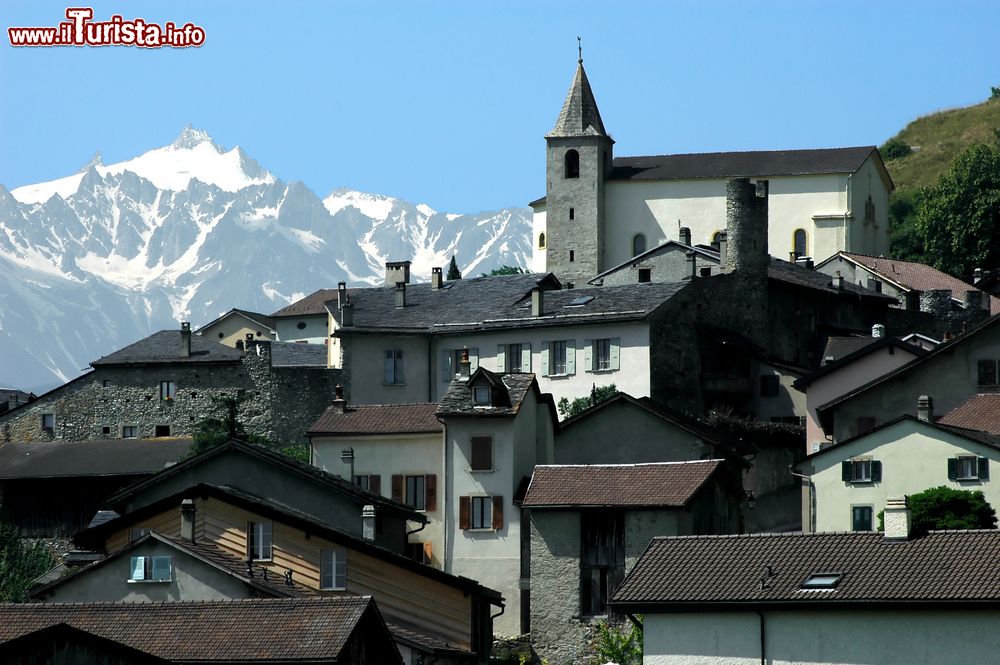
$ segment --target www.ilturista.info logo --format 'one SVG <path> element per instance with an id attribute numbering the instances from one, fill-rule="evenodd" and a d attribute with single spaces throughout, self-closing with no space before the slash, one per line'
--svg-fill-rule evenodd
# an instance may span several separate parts
<path id="1" fill-rule="evenodd" d="M 199 47 L 205 42 L 205 30 L 189 22 L 179 27 L 173 21 L 161 25 L 149 22 L 141 18 L 126 20 L 120 15 L 114 15 L 107 21 L 93 23 L 93 8 L 66 8 L 65 17 L 70 20 L 60 22 L 56 27 L 10 27 L 7 31 L 11 45 L 16 47 L 27 46 L 41 47 L 64 46 L 134 46 L 146 48 L 170 47 L 174 48 Z"/>

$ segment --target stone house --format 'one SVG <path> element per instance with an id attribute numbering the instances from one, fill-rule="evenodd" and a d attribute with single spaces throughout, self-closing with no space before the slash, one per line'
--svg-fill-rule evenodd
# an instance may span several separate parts
<path id="1" fill-rule="evenodd" d="M 816 407 L 815 414 L 826 438 L 835 443 L 858 435 L 905 414 L 916 415 L 918 396 L 933 395 L 940 412 L 950 411 L 976 394 L 1000 392 L 998 365 L 1000 361 L 1000 316 L 993 316 L 962 334 L 942 343 L 926 353 L 895 369 Z"/>
<path id="2" fill-rule="evenodd" d="M 726 179 L 737 177 L 770 180 L 773 200 L 766 250 L 774 257 L 827 257 L 841 250 L 876 255 L 888 253 L 888 197 L 894 186 L 875 146 L 828 149 L 738 152 L 622 157 L 613 157 L 614 141 L 606 130 L 581 60 L 554 128 L 546 136 L 546 196 L 529 204 L 533 209 L 533 270 L 555 272 L 562 281 L 578 285 L 674 236 L 678 227 L 689 228 L 695 245 L 717 241 L 726 207 Z"/>
<path id="3" fill-rule="evenodd" d="M 179 330 L 161 331 L 92 362 L 92 371 L 0 416 L 0 442 L 70 441 L 175 436 L 190 436 L 198 420 L 220 416 L 219 398 L 240 398 L 239 418 L 248 433 L 284 442 L 305 441 L 303 422 L 313 422 L 333 398 L 335 386 L 343 379 L 341 373 L 325 366 L 325 347 L 251 340 L 242 350 L 220 344 L 217 340 L 193 334 L 186 322 Z"/>
<path id="4" fill-rule="evenodd" d="M 37 397 L 35 394 L 13 389 L 0 389 L 0 415 L 23 404 L 30 402 Z"/>
<path id="5" fill-rule="evenodd" d="M 237 602 L 157 603 L 125 604 L 117 603 L 90 603 L 73 605 L 29 603 L 0 605 L 0 647 L 7 662 L 44 664 L 71 663 L 162 665 L 173 663 L 273 663 L 277 653 L 283 659 L 304 664 L 333 663 L 355 665 L 368 663 L 403 664 L 399 651 L 394 648 L 384 620 L 373 599 L 361 597 L 326 597 L 322 598 L 262 598 Z"/>
<path id="6" fill-rule="evenodd" d="M 210 339 L 216 339 L 220 343 L 236 348 L 238 343 L 243 345 L 249 334 L 254 340 L 265 341 L 276 341 L 276 325 L 274 319 L 269 316 L 260 313 L 234 308 L 224 314 L 197 329 L 194 333 Z"/>
<path id="7" fill-rule="evenodd" d="M 811 531 L 872 531 L 878 527 L 877 513 L 890 496 L 907 496 L 933 487 L 946 486 L 954 489 L 982 491 L 990 505 L 1000 505 L 1000 485 L 991 479 L 991 466 L 995 471 L 1000 460 L 1000 436 L 936 423 L 933 419 L 933 401 L 925 396 L 918 407 L 919 417 L 903 415 L 867 432 L 825 448 L 807 457 L 796 465 L 796 470 L 808 477 L 808 487 L 803 497 L 803 524 Z"/>
<path id="8" fill-rule="evenodd" d="M 603 465 L 537 465 L 522 506 L 530 514 L 531 582 L 530 629 L 534 651 L 551 662 L 575 661 L 586 655 L 597 621 L 610 619 L 607 603 L 612 593 L 633 567 L 653 537 L 667 535 L 733 533 L 739 531 L 742 491 L 720 459 L 685 462 Z"/>
<path id="9" fill-rule="evenodd" d="M 1000 648 L 1000 637 L 995 628 L 1000 617 L 1000 586 L 994 573 L 1000 548 L 1000 530 L 939 531 L 918 537 L 911 536 L 905 498 L 886 504 L 886 533 L 803 533 L 654 538 L 609 603 L 614 610 L 631 616 L 642 615 L 644 665 L 677 665 L 697 662 L 706 665 L 750 665 L 763 662 L 784 665 L 803 662 L 835 665 L 911 665 L 915 663 L 993 663 Z"/>

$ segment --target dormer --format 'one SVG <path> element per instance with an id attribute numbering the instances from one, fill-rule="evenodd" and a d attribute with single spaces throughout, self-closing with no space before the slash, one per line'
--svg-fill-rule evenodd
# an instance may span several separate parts
<path id="1" fill-rule="evenodd" d="M 480 367 L 470 376 L 467 386 L 470 402 L 475 409 L 503 408 L 509 408 L 511 404 L 510 392 L 499 375 Z"/>

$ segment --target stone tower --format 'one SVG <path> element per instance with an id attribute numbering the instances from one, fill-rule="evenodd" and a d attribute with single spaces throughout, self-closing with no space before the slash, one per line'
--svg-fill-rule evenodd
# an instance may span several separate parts
<path id="1" fill-rule="evenodd" d="M 613 141 L 605 129 L 580 56 L 574 78 L 555 126 L 546 137 L 546 270 L 553 272 L 564 285 L 583 285 L 606 268 L 604 260 L 605 218 L 605 184 L 611 168 Z"/>
<path id="2" fill-rule="evenodd" d="M 739 311 L 730 313 L 740 322 L 731 323 L 763 348 L 770 348 L 770 332 L 768 294 L 768 270 L 771 260 L 768 250 L 768 196 L 769 184 L 767 180 L 752 182 L 747 178 L 732 178 L 727 180 L 727 237 L 724 249 L 720 253 L 721 272 L 731 275 L 731 289 L 739 295 Z"/>

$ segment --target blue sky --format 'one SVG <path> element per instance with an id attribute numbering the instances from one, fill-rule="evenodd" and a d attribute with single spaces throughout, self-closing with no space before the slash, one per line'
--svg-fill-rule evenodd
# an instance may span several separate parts
<path id="1" fill-rule="evenodd" d="M 206 44 L 198 49 L 78 48 L 10 48 L 7 26 L 53 26 L 64 19 L 65 2 L 3 0 L 0 81 L 0 182 L 10 188 L 63 176 L 78 170 L 99 149 L 109 164 L 171 142 L 187 122 L 205 129 L 224 147 L 239 145 L 281 179 L 303 181 L 321 196 L 340 186 L 402 197 L 450 212 L 473 212 L 526 203 L 544 193 L 544 135 L 553 125 L 574 71 L 577 35 L 583 36 L 585 65 L 618 155 L 879 144 L 920 114 L 982 101 L 1000 81 L 996 29 L 1000 22 L 1000 2 L 841 1 L 739 2 L 326 2 L 301 0 L 290 2 L 94 2 L 95 20 L 117 14 L 159 23 L 190 21 L 206 29 Z"/>

